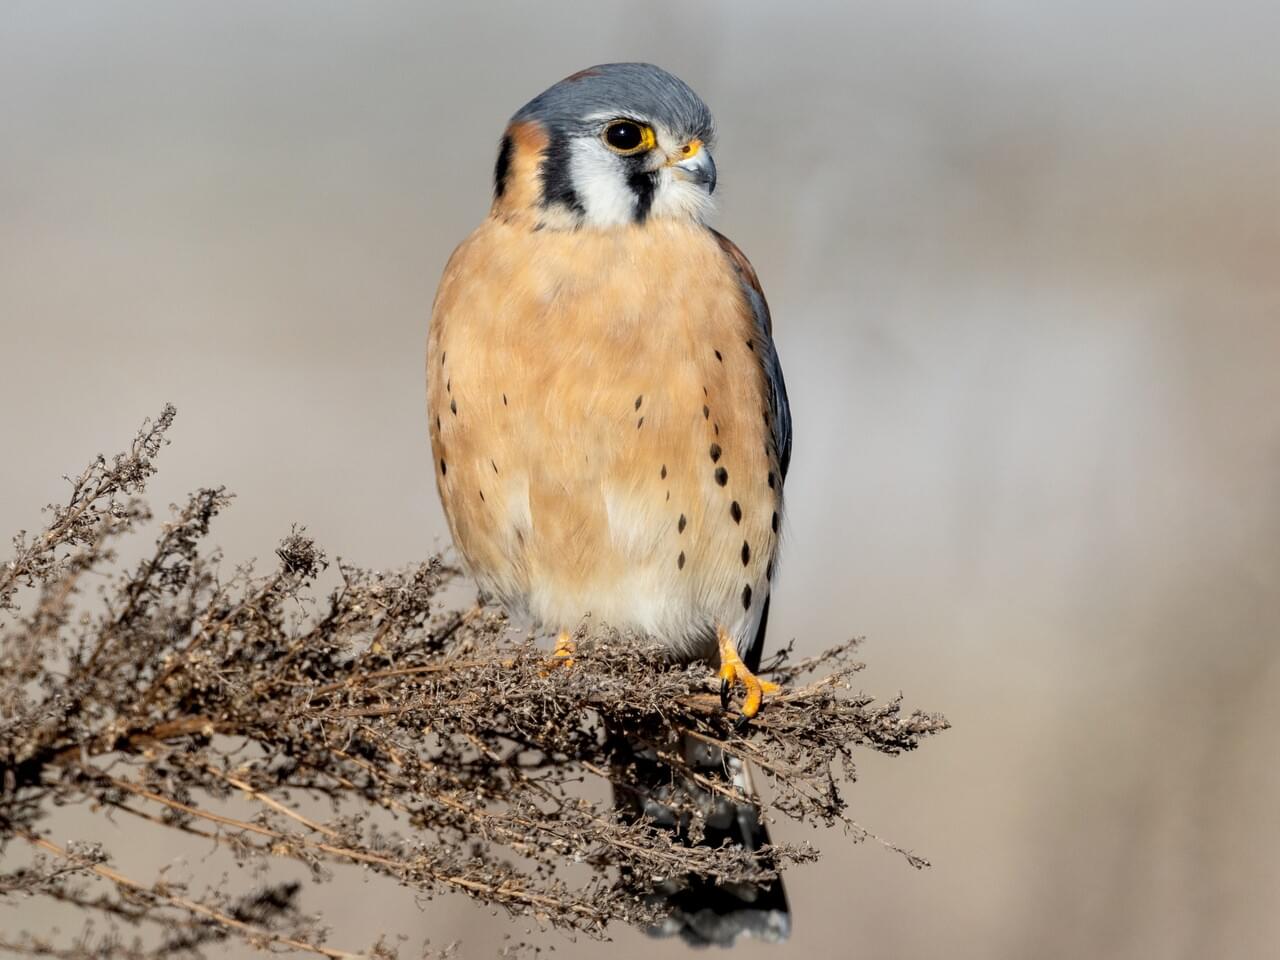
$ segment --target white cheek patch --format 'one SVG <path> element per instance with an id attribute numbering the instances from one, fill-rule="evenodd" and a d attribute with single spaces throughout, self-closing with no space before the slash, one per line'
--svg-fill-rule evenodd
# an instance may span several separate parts
<path id="1" fill-rule="evenodd" d="M 596 138 L 580 138 L 570 144 L 569 171 L 573 188 L 585 211 L 582 220 L 587 225 L 598 227 L 618 226 L 633 223 L 636 215 L 637 196 L 627 181 L 624 163 Z M 704 221 L 714 209 L 714 200 L 704 187 L 683 179 L 662 163 L 661 157 L 672 154 L 671 140 L 664 130 L 657 129 L 658 147 L 652 160 L 659 166 L 653 171 L 656 187 L 646 216 L 654 218 Z"/>
<path id="2" fill-rule="evenodd" d="M 573 187 L 586 211 L 584 221 L 593 226 L 614 226 L 633 222 L 636 198 L 626 182 L 621 165 L 608 148 L 594 138 L 573 140 L 570 147 L 570 174 Z"/>

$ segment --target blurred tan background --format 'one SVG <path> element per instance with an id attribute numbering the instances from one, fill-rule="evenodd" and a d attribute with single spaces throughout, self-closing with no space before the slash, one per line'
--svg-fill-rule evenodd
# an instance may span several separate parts
<path id="1" fill-rule="evenodd" d="M 781 839 L 816 841 L 825 859 L 790 876 L 796 935 L 785 949 L 743 948 L 740 957 L 1274 957 L 1280 936 L 1280 292 L 1280 5 L 1257 4 L 762 3 L 649 2 L 620 4 L 16 3 L 0 13 L 0 534 L 38 524 L 38 506 L 64 493 L 58 476 L 121 446 L 141 419 L 172 399 L 181 413 L 152 496 L 159 507 L 199 484 L 227 483 L 240 497 L 216 529 L 229 558 L 266 557 L 292 521 L 304 522 L 331 553 L 383 568 L 421 558 L 446 537 L 428 466 L 421 361 L 429 305 L 447 253 L 486 213 L 494 149 L 507 116 L 552 81 L 596 61 L 648 58 L 685 77 L 718 114 L 721 228 L 753 258 L 770 297 L 796 421 L 786 562 L 774 610 L 774 636 L 807 650 L 865 633 L 866 689 L 946 712 L 956 728 L 908 758 L 866 762 L 851 795 L 858 820 L 935 861 L 923 874 L 877 848 L 784 825 Z M 352 872 L 308 901 L 335 925 L 335 946 L 362 946 L 381 930 L 462 943 L 462 957 L 493 956 L 509 936 L 555 947 L 556 957 L 685 955 L 622 929 L 611 946 L 535 933 L 454 897 L 425 904 Z"/>

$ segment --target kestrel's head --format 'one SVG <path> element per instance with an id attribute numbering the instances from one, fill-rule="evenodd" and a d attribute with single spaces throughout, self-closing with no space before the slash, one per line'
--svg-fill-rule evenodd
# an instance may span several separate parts
<path id="1" fill-rule="evenodd" d="M 682 80 L 651 64 L 620 63 L 595 66 L 571 75 L 533 99 L 514 115 L 502 140 L 495 172 L 495 213 L 501 215 L 528 213 L 543 226 L 567 228 L 582 226 L 608 227 L 644 222 L 651 218 L 701 219 L 709 210 L 717 176 L 710 151 L 714 133 L 710 110 Z"/>

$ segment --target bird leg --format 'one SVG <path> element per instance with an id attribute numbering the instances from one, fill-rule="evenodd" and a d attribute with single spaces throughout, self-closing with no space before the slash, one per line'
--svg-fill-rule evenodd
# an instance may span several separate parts
<path id="1" fill-rule="evenodd" d="M 557 637 L 550 666 L 554 667 L 561 666 L 568 668 L 573 666 L 576 649 L 576 642 L 567 631 L 562 630 Z"/>
<path id="2" fill-rule="evenodd" d="M 778 684 L 757 678 L 740 658 L 734 639 L 723 626 L 717 626 L 717 634 L 721 666 L 719 670 L 721 699 L 723 707 L 727 710 L 732 686 L 738 682 L 742 683 L 746 691 L 742 707 L 742 717 L 748 720 L 756 716 L 762 705 L 764 694 L 778 692 L 781 688 Z"/>

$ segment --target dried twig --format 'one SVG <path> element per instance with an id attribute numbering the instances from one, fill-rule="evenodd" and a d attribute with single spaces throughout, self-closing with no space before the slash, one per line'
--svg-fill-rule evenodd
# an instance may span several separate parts
<path id="1" fill-rule="evenodd" d="M 147 898 L 210 920 L 254 940 L 258 940 L 339 960 L 346 958 L 357 958 L 362 955 L 278 935 L 243 922 L 235 917 L 193 900 L 169 894 L 154 886 L 147 886 L 99 863 L 84 863 L 84 869 L 126 890 L 141 894 Z M 20 830 L 16 834 L 34 847 L 51 853 L 65 860 L 75 862 L 76 858 L 54 843 Z"/>
<path id="2" fill-rule="evenodd" d="M 231 936 L 258 946 L 342 957 L 292 906 L 293 893 L 192 897 L 166 881 L 147 884 L 40 835 L 40 825 L 55 805 L 84 802 L 213 842 L 248 864 L 283 857 L 304 862 L 321 881 L 325 863 L 353 863 L 424 893 L 453 891 L 554 926 L 603 937 L 610 923 L 652 924 L 659 916 L 645 884 L 685 873 L 728 884 L 768 882 L 785 866 L 814 858 L 809 848 L 780 845 L 754 853 L 731 847 L 690 846 L 674 833 L 587 799 L 583 779 L 606 779 L 621 793 L 638 789 L 637 748 L 702 790 L 746 801 L 735 786 L 687 763 L 678 743 L 690 738 L 752 762 L 771 782 L 764 816 L 842 825 L 853 840 L 874 838 L 921 867 L 926 861 L 879 838 L 849 817 L 843 790 L 859 748 L 895 755 L 946 727 L 945 719 L 856 693 L 853 641 L 794 664 L 781 652 L 771 669 L 788 686 L 744 732 L 722 710 L 707 668 L 672 666 L 652 643 L 611 635 L 581 638 L 573 669 L 547 670 L 545 655 L 511 633 L 497 610 L 441 610 L 439 597 L 458 572 L 438 558 L 390 574 L 337 565 L 338 586 L 318 601 L 313 584 L 329 564 L 317 546 L 297 529 L 279 544 L 276 569 L 262 576 L 245 566 L 226 574 L 206 542 L 211 523 L 231 499 L 220 487 L 196 491 L 162 527 L 151 554 L 129 571 L 116 565 L 114 546 L 151 517 L 139 496 L 175 414 L 167 407 L 118 458 L 97 458 L 79 477 L 40 535 L 15 539 L 15 558 L 0 568 L 0 607 L 10 618 L 0 638 L 0 856 L 8 856 L 17 837 L 61 865 L 0 871 L 0 898 L 43 896 L 131 927 L 158 928 L 168 938 L 119 948 L 125 956 L 198 955 L 201 947 Z M 29 955 L 88 957 L 101 946 L 29 935 L 0 945 Z M 114 581 L 99 609 L 83 598 L 85 584 L 104 575 Z M 259 811 L 251 820 L 231 814 L 231 798 L 249 799 Z"/>

